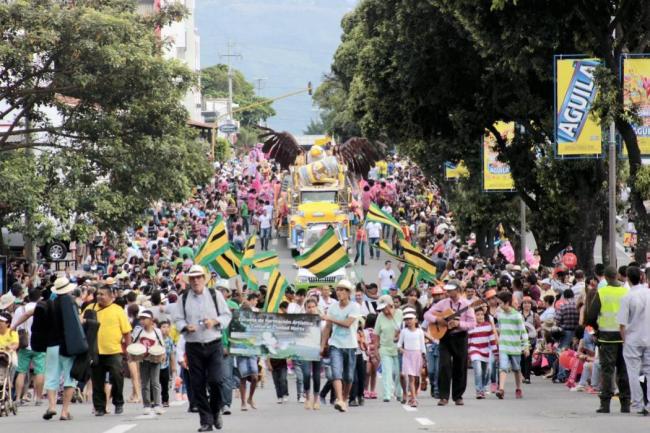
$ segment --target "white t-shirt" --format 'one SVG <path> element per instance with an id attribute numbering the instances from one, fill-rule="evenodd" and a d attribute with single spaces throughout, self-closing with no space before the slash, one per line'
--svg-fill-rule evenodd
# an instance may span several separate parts
<path id="1" fill-rule="evenodd" d="M 270 219 L 271 221 L 271 216 L 265 213 L 264 213 L 258 217 L 260 222 L 260 228 L 270 228 L 271 226 Z"/>
<path id="2" fill-rule="evenodd" d="M 382 227 L 381 223 L 372 221 L 368 222 L 366 226 L 367 232 L 369 238 L 380 238 L 381 236 Z"/>
<path id="3" fill-rule="evenodd" d="M 36 306 L 36 302 L 30 302 L 22 306 L 19 306 L 14 313 L 13 318 L 11 325 L 13 326 L 25 313 L 28 313 L 34 310 Z M 29 336 L 31 337 L 31 330 L 33 322 L 33 316 L 24 322 L 24 323 L 17 327 L 17 330 L 26 330 Z M 31 346 L 28 346 L 27 349 L 31 350 Z"/>
<path id="4" fill-rule="evenodd" d="M 395 274 L 392 269 L 388 270 L 384 268 L 379 273 L 379 285 L 380 289 L 390 289 L 394 284 Z"/>
<path id="5" fill-rule="evenodd" d="M 358 347 L 357 337 L 356 336 L 359 320 L 354 320 L 350 327 L 345 327 L 334 324 L 332 326 L 332 331 L 328 342 L 330 346 L 332 346 L 343 349 L 345 348 L 354 349 Z M 350 301 L 346 307 L 342 308 L 339 303 L 334 304 L 330 306 L 327 314 L 337 320 L 342 321 L 350 318 L 361 319 L 361 312 L 359 306 L 355 301 Z"/>
<path id="6" fill-rule="evenodd" d="M 400 332 L 398 343 L 398 348 L 403 348 L 410 351 L 419 351 L 422 353 L 426 353 L 425 339 L 423 330 L 419 327 L 417 327 L 413 330 L 404 327 Z"/>
<path id="7" fill-rule="evenodd" d="M 304 307 L 294 302 L 292 302 L 288 305 L 287 312 L 289 314 L 303 314 L 306 312 L 305 311 Z"/>

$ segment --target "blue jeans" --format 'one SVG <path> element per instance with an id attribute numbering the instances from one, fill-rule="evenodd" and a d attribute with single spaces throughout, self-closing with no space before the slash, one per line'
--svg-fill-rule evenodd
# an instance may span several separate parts
<path id="1" fill-rule="evenodd" d="M 268 228 L 262 228 L 261 231 L 261 249 L 264 250 L 268 250 L 269 241 L 271 233 L 271 229 L 270 227 Z"/>
<path id="2" fill-rule="evenodd" d="M 354 379 L 354 374 L 356 358 L 355 349 L 353 348 L 339 348 L 332 346 L 330 348 L 330 356 L 332 372 L 332 380 L 341 380 L 347 384 L 352 384 Z"/>
<path id="3" fill-rule="evenodd" d="M 473 360 L 472 365 L 474 376 L 475 388 L 477 393 L 481 392 L 485 392 L 487 390 L 487 386 L 489 382 L 489 375 L 490 371 L 488 362 L 477 360 Z"/>
<path id="4" fill-rule="evenodd" d="M 234 356 L 228 355 L 224 356 L 222 365 L 223 369 L 223 379 L 220 385 L 220 390 L 222 398 L 223 404 L 227 406 L 231 406 L 232 404 L 233 389 L 239 388 L 239 382 L 234 373 Z"/>
<path id="5" fill-rule="evenodd" d="M 562 338 L 560 342 L 559 347 L 561 349 L 568 347 L 570 347 L 573 338 L 575 334 L 575 330 L 562 330 Z"/>
<path id="6" fill-rule="evenodd" d="M 310 395 L 311 383 L 310 383 L 313 379 L 313 395 L 317 397 L 320 391 L 321 367 L 321 361 L 303 361 L 302 370 L 303 376 L 304 392 L 306 395 Z"/>
<path id="7" fill-rule="evenodd" d="M 356 253 L 354 261 L 355 265 L 359 258 L 361 259 L 361 264 L 365 266 L 365 253 L 366 241 L 357 241 L 356 244 Z"/>
<path id="8" fill-rule="evenodd" d="M 378 260 L 380 256 L 380 251 L 378 246 L 379 242 L 379 238 L 369 238 L 369 242 L 370 258 L 373 258 L 375 253 Z"/>
<path id="9" fill-rule="evenodd" d="M 426 356 L 427 368 L 429 380 L 431 384 L 431 395 L 438 394 L 438 385 L 439 363 L 439 345 L 436 343 L 432 343 L 427 345 Z"/>
<path id="10" fill-rule="evenodd" d="M 304 373 L 303 366 L 304 368 L 303 361 L 293 360 L 293 367 L 296 379 L 296 399 L 300 399 L 304 392 L 303 377 Z"/>

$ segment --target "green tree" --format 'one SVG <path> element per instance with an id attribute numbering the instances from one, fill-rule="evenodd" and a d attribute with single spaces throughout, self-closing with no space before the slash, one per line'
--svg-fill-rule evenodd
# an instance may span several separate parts
<path id="1" fill-rule="evenodd" d="M 239 137 L 238 144 L 248 146 L 255 144 L 257 141 L 257 132 L 254 127 L 276 114 L 271 102 L 265 103 L 266 99 L 255 95 L 254 87 L 252 83 L 248 82 L 244 76 L 239 70 L 233 69 L 233 102 L 237 104 L 241 107 L 258 104 L 251 108 L 235 113 L 234 117 L 241 122 L 241 130 Z M 201 74 L 201 87 L 203 96 L 209 97 L 222 98 L 228 97 L 228 65 L 218 64 L 202 69 Z"/>
<path id="2" fill-rule="evenodd" d="M 0 184 L 16 186 L 14 192 L 4 187 L 0 195 L 0 222 L 39 238 L 37 231 L 55 224 L 67 234 L 83 239 L 91 227 L 118 232 L 144 217 L 146 209 L 157 201 L 179 202 L 187 198 L 195 185 L 205 183 L 210 177 L 210 167 L 206 157 L 208 149 L 186 124 L 188 114 L 179 101 L 196 79 L 181 62 L 162 58 L 163 46 L 153 30 L 183 16 L 184 8 L 173 5 L 153 15 L 143 16 L 136 11 L 136 4 L 129 0 L 80 0 L 71 5 L 53 0 L 17 0 L 0 4 L 0 21 L 3 32 L 3 47 L 0 51 L 0 96 L 3 121 L 9 119 L 9 126 L 0 135 Z M 38 240 L 47 240 L 53 230 L 49 230 Z M 31 216 L 26 225 L 25 214 Z"/>
<path id="3" fill-rule="evenodd" d="M 345 97 L 336 106 L 350 117 L 334 123 L 340 127 L 352 118 L 367 135 L 400 144 L 400 150 L 413 156 L 433 174 L 441 176 L 443 162 L 464 160 L 473 172 L 481 173 L 480 142 L 485 130 L 496 136 L 495 121 L 513 121 L 522 126 L 513 143 L 509 144 L 497 136 L 500 159 L 510 164 L 517 192 L 530 208 L 529 226 L 546 264 L 568 243 L 573 243 L 583 267 L 593 266 L 593 246 L 602 226 L 602 210 L 606 205 L 604 190 L 605 173 L 602 161 L 563 161 L 554 159 L 552 147 L 553 103 L 553 54 L 557 52 L 571 53 L 579 50 L 576 41 L 584 23 L 564 2 L 523 2 L 498 8 L 489 0 L 433 0 L 426 2 L 414 0 L 392 1 L 366 0 L 343 20 L 344 36 L 335 56 L 332 71 Z M 512 195 L 496 194 L 485 205 L 484 212 L 491 212 L 502 203 L 509 202 Z M 480 189 L 479 177 L 473 177 L 474 183 L 463 182 L 462 188 Z"/>
<path id="4" fill-rule="evenodd" d="M 321 120 L 317 120 L 311 119 L 309 124 L 307 126 L 303 133 L 309 135 L 321 135 L 326 133 L 324 125 L 322 121 Z"/>

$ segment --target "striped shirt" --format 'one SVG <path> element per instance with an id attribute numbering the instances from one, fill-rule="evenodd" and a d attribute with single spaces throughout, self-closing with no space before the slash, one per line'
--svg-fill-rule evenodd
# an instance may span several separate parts
<path id="1" fill-rule="evenodd" d="M 484 362 L 489 362 L 489 358 L 490 352 L 497 352 L 496 339 L 494 332 L 493 326 L 489 321 L 485 321 L 469 331 L 468 332 L 468 352 L 471 360 L 474 361 L 476 360 Z"/>
<path id="2" fill-rule="evenodd" d="M 521 313 L 511 308 L 509 312 L 505 312 L 502 308 L 497 312 L 499 339 L 499 355 L 520 355 L 524 350 L 528 348 L 529 342 L 528 336 Z"/>

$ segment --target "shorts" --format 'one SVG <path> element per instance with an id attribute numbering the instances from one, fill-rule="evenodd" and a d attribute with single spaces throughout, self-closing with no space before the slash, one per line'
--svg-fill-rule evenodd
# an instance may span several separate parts
<path id="1" fill-rule="evenodd" d="M 521 355 L 516 355 L 504 354 L 499 356 L 499 370 L 505 372 L 514 371 L 512 372 L 517 372 L 521 371 L 520 363 L 521 359 Z"/>
<path id="2" fill-rule="evenodd" d="M 25 374 L 29 372 L 30 364 L 33 365 L 34 375 L 41 375 L 45 373 L 45 366 L 46 352 L 35 352 L 29 349 L 20 349 L 18 352 L 18 363 L 16 371 L 19 373 Z"/>
<path id="3" fill-rule="evenodd" d="M 258 361 L 257 357 L 253 356 L 237 356 L 237 368 L 239 373 L 239 377 L 243 379 L 250 376 L 257 376 L 259 373 L 258 365 Z"/>
<path id="4" fill-rule="evenodd" d="M 344 348 L 330 347 L 330 357 L 332 373 L 332 380 L 341 380 L 347 384 L 352 384 L 354 379 L 354 374 L 356 359 L 356 348 Z"/>
<path id="5" fill-rule="evenodd" d="M 63 387 L 76 387 L 77 381 L 71 378 L 70 373 L 74 361 L 73 357 L 60 356 L 59 352 L 59 346 L 47 347 L 46 358 L 45 381 L 45 390 L 58 390 L 60 386 L 61 380 L 63 377 Z"/>

